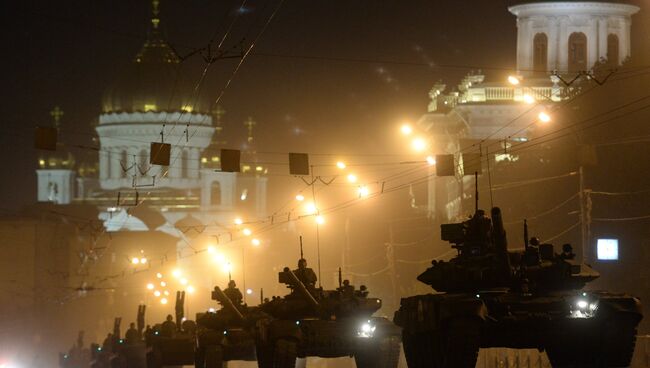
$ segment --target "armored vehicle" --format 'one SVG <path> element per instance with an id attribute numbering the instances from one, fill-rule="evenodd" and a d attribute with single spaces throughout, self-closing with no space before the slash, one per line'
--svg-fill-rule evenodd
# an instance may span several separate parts
<path id="1" fill-rule="evenodd" d="M 184 318 L 184 307 L 185 291 L 178 291 L 176 297 L 175 311 L 176 317 L 176 323 L 170 314 L 163 323 L 155 325 L 150 333 L 146 334 L 146 343 L 148 347 L 147 358 L 147 368 L 161 368 L 167 366 L 174 366 L 193 365 L 195 361 L 196 322 Z"/>
<path id="2" fill-rule="evenodd" d="M 367 297 L 368 292 L 364 285 L 358 291 L 346 281 L 341 283 L 341 275 L 339 270 L 339 288 L 335 290 L 325 290 L 315 287 L 316 275 L 312 269 L 306 267 L 306 259 L 300 258 L 297 269 L 292 271 L 288 267 L 279 273 L 279 282 L 287 284 L 291 291 L 289 295 L 272 299 L 263 303 L 260 309 L 272 317 L 259 319 L 257 323 L 257 349 L 258 367 L 263 368 L 294 368 L 297 358 L 315 356 L 328 358 L 335 357 L 354 356 L 358 368 L 397 368 L 400 346 L 400 329 L 387 319 L 372 316 L 382 305 L 380 299 Z"/>
<path id="3" fill-rule="evenodd" d="M 500 209 L 492 208 L 491 219 L 478 209 L 472 218 L 462 223 L 441 225 L 442 240 L 449 241 L 459 253 L 448 262 L 434 260 L 431 267 L 418 276 L 418 280 L 429 285 L 438 293 L 403 298 L 394 319 L 395 323 L 403 328 L 403 343 L 408 366 L 412 368 L 434 367 L 475 368 L 478 350 L 482 347 L 535 348 L 545 350 L 553 367 L 621 367 L 629 365 L 634 349 L 637 325 L 642 318 L 640 301 L 632 296 L 601 291 L 587 291 L 582 288 L 600 275 L 587 265 L 576 262 L 570 245 L 564 244 L 562 253 L 556 254 L 552 244 L 540 244 L 536 237 L 528 241 L 527 226 L 524 225 L 524 251 L 509 251 Z"/>
<path id="4" fill-rule="evenodd" d="M 226 364 L 225 362 L 235 360 L 256 361 L 255 342 L 255 322 L 260 316 L 259 307 L 250 307 L 242 303 L 242 294 L 236 286 L 235 282 L 231 280 L 227 289 L 223 291 L 217 285 L 212 293 L 212 299 L 219 302 L 223 309 L 216 311 L 210 310 L 205 313 L 199 313 L 196 318 L 197 324 L 197 342 L 195 368 L 220 368 Z"/>
<path id="5" fill-rule="evenodd" d="M 92 344 L 90 349 L 91 357 L 90 366 L 94 368 L 147 368 L 146 358 L 147 350 L 143 336 L 145 309 L 145 305 L 139 305 L 137 316 L 137 329 L 135 323 L 131 323 L 130 327 L 126 332 L 124 338 L 121 337 L 120 327 L 122 319 L 119 317 L 114 319 L 114 326 L 112 334 L 109 334 L 102 345 Z"/>

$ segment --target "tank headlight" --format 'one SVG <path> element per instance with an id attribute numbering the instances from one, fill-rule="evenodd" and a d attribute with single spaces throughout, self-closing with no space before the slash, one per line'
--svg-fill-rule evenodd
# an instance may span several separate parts
<path id="1" fill-rule="evenodd" d="M 364 323 L 363 323 L 358 330 L 357 333 L 358 336 L 364 338 L 370 338 L 374 336 L 374 333 L 376 329 L 376 326 L 374 325 L 369 321 L 368 321 Z"/>
<path id="2" fill-rule="evenodd" d="M 578 300 L 576 304 L 578 308 L 582 309 L 586 309 L 589 305 L 589 303 L 585 300 Z"/>

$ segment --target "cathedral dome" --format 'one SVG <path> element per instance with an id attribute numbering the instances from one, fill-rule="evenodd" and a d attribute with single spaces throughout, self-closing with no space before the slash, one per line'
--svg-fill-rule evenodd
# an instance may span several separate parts
<path id="1" fill-rule="evenodd" d="M 148 37 L 141 49 L 130 64 L 126 66 L 118 76 L 113 84 L 105 91 L 102 102 L 102 113 L 165 111 L 209 112 L 209 104 L 203 99 L 193 93 L 193 88 L 183 78 L 180 72 L 180 58 L 164 39 L 159 31 L 158 0 L 153 1 L 153 16 L 151 20 L 152 25 Z"/>

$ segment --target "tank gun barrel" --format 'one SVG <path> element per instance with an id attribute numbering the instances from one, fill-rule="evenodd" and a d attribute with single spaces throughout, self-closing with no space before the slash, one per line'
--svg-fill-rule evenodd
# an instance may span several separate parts
<path id="1" fill-rule="evenodd" d="M 294 272 L 286 268 L 282 273 L 288 278 L 289 284 L 293 286 L 308 300 L 311 305 L 315 308 L 319 307 L 319 303 L 295 274 Z M 282 281 L 282 276 L 281 279 Z"/>
<path id="2" fill-rule="evenodd" d="M 213 298 L 219 302 L 229 311 L 237 317 L 240 321 L 244 321 L 244 317 L 241 312 L 237 309 L 229 297 L 216 285 L 213 292 Z"/>

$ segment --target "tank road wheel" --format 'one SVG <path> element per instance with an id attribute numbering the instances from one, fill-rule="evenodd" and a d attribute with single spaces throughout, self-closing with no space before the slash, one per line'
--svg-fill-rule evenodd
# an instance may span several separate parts
<path id="1" fill-rule="evenodd" d="M 442 360 L 441 368 L 475 368 L 480 346 L 481 328 L 481 320 L 477 319 L 463 318 L 458 318 L 450 321 L 441 340 L 443 341 L 441 354 Z M 436 356 L 433 360 L 437 360 Z"/>
<path id="2" fill-rule="evenodd" d="M 602 366 L 609 367 L 625 367 L 630 366 L 635 347 L 637 331 L 637 327 L 639 320 L 637 315 L 620 313 L 607 319 L 601 328 L 601 336 L 600 347 Z"/>
<path id="3" fill-rule="evenodd" d="M 437 368 L 441 367 L 440 359 L 442 353 L 440 339 L 440 334 L 426 333 L 411 334 L 404 331 L 402 338 L 406 360 L 409 367 L 418 368 Z"/>
<path id="4" fill-rule="evenodd" d="M 397 368 L 399 362 L 400 344 L 400 339 L 396 336 L 385 336 L 379 341 L 369 344 L 356 353 L 354 357 L 357 368 Z"/>
<path id="5" fill-rule="evenodd" d="M 205 363 L 204 368 L 223 368 L 223 352 L 221 346 L 214 345 L 210 345 L 205 348 Z"/>
<path id="6" fill-rule="evenodd" d="M 297 357 L 297 345 L 295 341 L 287 339 L 280 339 L 276 341 L 273 357 L 273 364 L 272 368 L 295 368 Z"/>
<path id="7" fill-rule="evenodd" d="M 256 356 L 258 368 L 273 368 L 273 349 L 269 344 L 265 344 L 259 341 L 256 344 Z"/>

